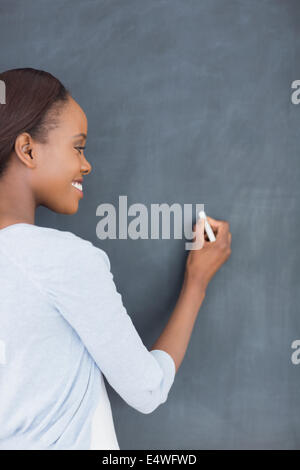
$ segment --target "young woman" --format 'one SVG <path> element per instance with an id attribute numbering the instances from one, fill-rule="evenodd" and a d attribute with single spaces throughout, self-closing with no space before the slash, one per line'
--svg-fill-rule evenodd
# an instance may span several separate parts
<path id="1" fill-rule="evenodd" d="M 85 113 L 58 79 L 49 73 L 29 68 L 9 70 L 0 74 L 6 86 L 6 104 L 0 105 L 0 276 L 1 292 L 0 315 L 0 449 L 119 449 L 111 409 L 102 374 L 126 403 L 142 413 L 150 413 L 166 401 L 176 373 L 184 357 L 198 312 L 205 296 L 207 286 L 213 276 L 230 255 L 231 235 L 228 222 L 208 218 L 216 235 L 216 242 L 210 243 L 204 233 L 203 220 L 192 228 L 201 242 L 201 249 L 191 250 L 188 255 L 182 288 L 174 310 L 165 328 L 150 351 L 144 345 L 122 303 L 122 298 L 115 285 L 108 256 L 103 250 L 70 232 L 35 226 L 35 210 L 40 204 L 60 214 L 76 214 L 91 166 L 84 154 L 87 131 L 87 119 Z"/>

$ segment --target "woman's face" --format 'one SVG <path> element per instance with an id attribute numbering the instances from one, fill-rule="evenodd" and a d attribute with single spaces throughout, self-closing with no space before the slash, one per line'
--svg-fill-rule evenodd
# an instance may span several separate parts
<path id="1" fill-rule="evenodd" d="M 36 166 L 34 171 L 30 171 L 31 186 L 34 192 L 35 199 L 39 205 L 42 205 L 57 213 L 70 214 L 75 213 L 78 209 L 79 200 L 83 197 L 85 180 L 81 182 L 83 193 L 72 184 L 73 180 L 84 179 L 84 175 L 89 174 L 92 168 L 84 156 L 84 149 L 79 147 L 84 147 L 86 142 L 87 130 L 87 119 L 85 114 L 82 109 L 74 99 L 70 96 L 68 100 L 60 109 L 58 117 L 58 125 L 56 128 L 49 130 L 47 144 L 42 144 L 35 141 L 32 147 L 32 156 L 36 158 Z"/>

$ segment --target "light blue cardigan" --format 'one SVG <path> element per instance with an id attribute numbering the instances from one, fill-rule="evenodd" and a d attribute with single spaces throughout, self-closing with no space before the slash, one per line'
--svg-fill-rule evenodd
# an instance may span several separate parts
<path id="1" fill-rule="evenodd" d="M 175 363 L 167 352 L 160 350 L 149 351 L 144 345 L 127 312 L 114 282 L 109 259 L 106 253 L 88 241 L 68 232 L 19 222 L 0 230 L 0 279 L 1 291 L 0 314 L 0 449 L 119 449 L 111 409 L 102 374 L 126 403 L 142 413 L 150 413 L 166 401 L 175 376 Z"/>

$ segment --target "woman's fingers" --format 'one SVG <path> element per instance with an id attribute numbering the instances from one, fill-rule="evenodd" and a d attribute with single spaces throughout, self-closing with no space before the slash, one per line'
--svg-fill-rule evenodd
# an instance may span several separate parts
<path id="1" fill-rule="evenodd" d="M 211 217 L 207 216 L 207 220 L 211 226 L 211 227 L 214 232 L 216 236 L 216 238 L 220 238 L 227 237 L 227 236 L 229 232 L 229 224 L 227 221 L 223 220 L 218 220 Z"/>
<path id="2" fill-rule="evenodd" d="M 195 241 L 195 239 L 198 233 L 204 235 L 204 220 L 202 219 L 198 219 L 196 223 L 193 226 L 193 231 L 195 234 L 193 238 L 193 241 Z"/>
<path id="3" fill-rule="evenodd" d="M 211 227 L 216 237 L 216 240 L 220 243 L 225 242 L 231 244 L 231 238 L 230 227 L 228 222 L 224 220 L 218 220 L 211 217 L 207 215 L 207 220 Z M 200 217 L 193 226 L 193 230 L 194 234 L 193 241 L 197 243 L 197 249 L 201 248 L 205 245 L 210 242 L 209 238 L 205 230 L 205 220 Z"/>
<path id="4" fill-rule="evenodd" d="M 205 236 L 204 229 L 204 220 L 202 219 L 198 219 L 196 223 L 193 226 L 193 231 L 195 234 L 193 238 L 193 242 L 197 244 L 197 249 L 202 248 L 202 247 L 204 243 L 204 234 Z"/>
<path id="5" fill-rule="evenodd" d="M 207 219 L 210 224 L 211 225 L 217 227 L 221 225 L 222 223 L 222 221 L 220 220 L 215 219 L 209 216 L 206 216 Z"/>

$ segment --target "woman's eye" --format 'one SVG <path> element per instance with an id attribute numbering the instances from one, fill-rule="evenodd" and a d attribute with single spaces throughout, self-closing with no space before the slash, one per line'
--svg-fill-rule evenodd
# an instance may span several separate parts
<path id="1" fill-rule="evenodd" d="M 75 149 L 77 149 L 81 155 L 81 150 L 83 150 L 87 147 L 83 146 L 85 147 L 79 146 L 75 147 Z"/>

